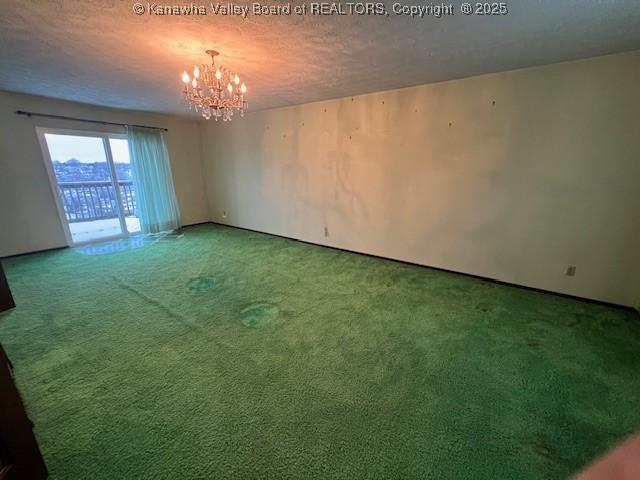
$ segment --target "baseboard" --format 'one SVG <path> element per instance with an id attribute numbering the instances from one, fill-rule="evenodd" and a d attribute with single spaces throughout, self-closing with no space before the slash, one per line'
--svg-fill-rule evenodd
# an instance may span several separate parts
<path id="1" fill-rule="evenodd" d="M 214 223 L 212 222 L 207 220 L 207 221 L 198 222 L 189 224 L 182 225 L 180 228 L 184 228 L 189 227 Z"/>
<path id="2" fill-rule="evenodd" d="M 71 247 L 64 245 L 66 246 L 53 247 L 49 248 L 30 251 L 16 254 L 2 257 L 0 257 L 0 260 L 4 260 L 29 255 L 49 252 L 66 249 Z"/>
<path id="3" fill-rule="evenodd" d="M 488 277 L 427 265 L 417 263 L 373 254 L 365 253 L 353 250 L 316 243 L 282 235 L 265 232 L 249 228 L 212 221 L 206 223 L 258 233 L 291 240 L 302 243 L 340 251 L 352 253 L 418 267 L 425 268 L 460 275 L 485 281 L 500 285 L 512 287 L 540 293 L 548 294 L 593 304 L 605 306 L 636 313 L 640 315 L 640 309 L 624 305 L 568 294 L 539 288 L 516 284 Z"/>

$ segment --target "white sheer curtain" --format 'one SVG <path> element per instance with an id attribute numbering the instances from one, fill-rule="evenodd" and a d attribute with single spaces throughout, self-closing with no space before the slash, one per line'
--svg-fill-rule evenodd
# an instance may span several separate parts
<path id="1" fill-rule="evenodd" d="M 154 233 L 175 230 L 180 228 L 180 215 L 174 188 L 168 151 L 164 140 L 164 136 L 161 130 L 129 126 L 127 132 L 129 149 L 136 200 L 136 213 L 140 220 L 141 229 L 143 233 Z"/>

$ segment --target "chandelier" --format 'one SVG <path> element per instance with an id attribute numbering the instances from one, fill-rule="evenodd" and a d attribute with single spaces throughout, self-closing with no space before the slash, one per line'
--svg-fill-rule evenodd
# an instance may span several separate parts
<path id="1" fill-rule="evenodd" d="M 196 112 L 200 112 L 204 118 L 208 120 L 213 117 L 216 121 L 221 118 L 225 121 L 231 121 L 235 110 L 239 111 L 242 117 L 249 104 L 245 101 L 246 85 L 240 82 L 240 77 L 226 68 L 215 65 L 215 56 L 220 54 L 214 50 L 206 50 L 207 54 L 211 56 L 211 64 L 194 65 L 192 78 L 185 70 L 182 75 L 184 86 L 183 92 L 190 108 L 194 108 Z"/>

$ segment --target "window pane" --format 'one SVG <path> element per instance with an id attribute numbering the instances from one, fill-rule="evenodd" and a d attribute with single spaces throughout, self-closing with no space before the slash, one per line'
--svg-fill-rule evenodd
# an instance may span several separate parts
<path id="1" fill-rule="evenodd" d="M 140 231 L 140 225 L 136 210 L 136 201 L 135 190 L 133 185 L 130 159 L 129 155 L 128 142 L 126 139 L 110 138 L 109 141 L 121 195 L 126 225 L 129 233 L 136 233 Z"/>
<path id="2" fill-rule="evenodd" d="M 98 137 L 53 134 L 44 133 L 57 184 L 57 188 L 64 210 L 73 242 L 77 244 L 121 235 L 122 231 L 119 215 L 120 210 L 105 151 L 103 139 Z"/>
<path id="3" fill-rule="evenodd" d="M 123 139 L 109 138 L 110 145 L 118 179 L 122 181 L 132 181 L 130 160 L 127 140 Z"/>
<path id="4" fill-rule="evenodd" d="M 111 177 L 105 154 L 102 138 L 52 134 L 47 133 L 45 137 L 56 177 L 59 182 L 104 181 L 110 181 Z"/>

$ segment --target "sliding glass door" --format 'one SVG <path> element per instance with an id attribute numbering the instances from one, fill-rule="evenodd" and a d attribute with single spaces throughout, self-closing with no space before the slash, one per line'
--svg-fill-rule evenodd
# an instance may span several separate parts
<path id="1" fill-rule="evenodd" d="M 54 192 L 59 213 L 64 222 L 66 232 L 69 243 L 73 245 L 118 238 L 140 231 L 140 225 L 136 215 L 136 197 L 131 175 L 131 170 L 126 135 L 47 129 L 38 128 L 37 130 Z"/>

